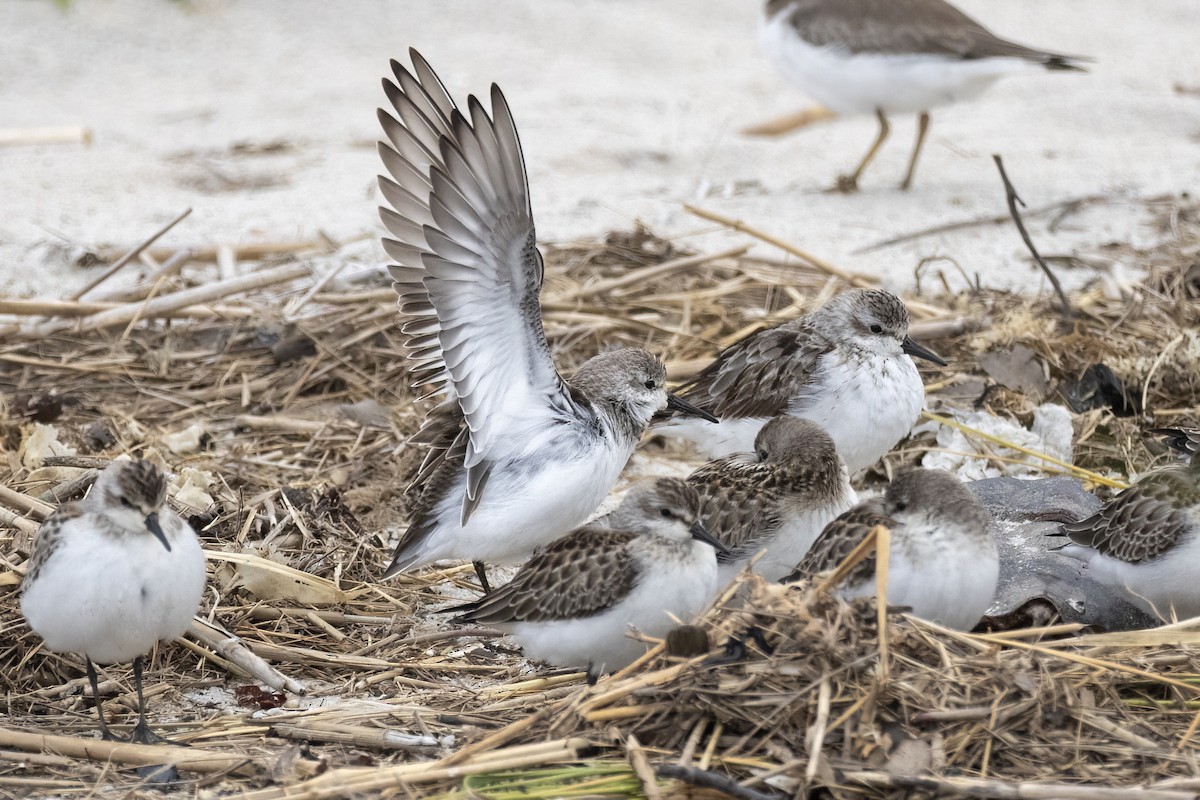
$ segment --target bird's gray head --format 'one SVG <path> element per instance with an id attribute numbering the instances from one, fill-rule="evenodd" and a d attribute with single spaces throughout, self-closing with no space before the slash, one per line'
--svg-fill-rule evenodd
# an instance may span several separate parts
<path id="1" fill-rule="evenodd" d="M 663 478 L 642 480 L 630 489 L 609 519 L 613 529 L 620 529 L 682 541 L 696 539 L 724 552 L 726 548 L 710 536 L 701 519 L 703 501 L 697 490 L 682 478 Z"/>
<path id="2" fill-rule="evenodd" d="M 986 528 L 988 517 L 982 505 L 973 493 L 953 475 L 945 470 L 914 468 L 899 472 L 884 493 L 885 514 L 913 514 L 925 516 L 929 521 L 954 523 L 972 526 L 981 530 Z"/>
<path id="3" fill-rule="evenodd" d="M 813 314 L 814 326 L 829 338 L 868 353 L 889 356 L 905 354 L 943 365 L 947 363 L 931 351 L 911 339 L 908 335 L 910 316 L 902 301 L 892 293 L 883 290 L 853 289 L 835 296 Z"/>
<path id="4" fill-rule="evenodd" d="M 159 523 L 159 514 L 165 503 L 167 487 L 165 475 L 151 462 L 143 460 L 112 461 L 98 476 L 86 501 L 91 510 L 101 511 L 127 531 L 152 534 L 170 551 L 170 546 Z"/>
<path id="5" fill-rule="evenodd" d="M 572 387 L 583 392 L 590 400 L 624 412 L 636 423 L 639 435 L 655 413 L 667 408 L 666 371 L 663 361 L 641 348 L 624 348 L 594 356 L 579 367 L 569 382 Z"/>
<path id="6" fill-rule="evenodd" d="M 809 420 L 788 415 L 779 415 L 768 421 L 760 430 L 755 439 L 755 453 L 758 461 L 776 463 L 799 459 L 807 462 L 819 460 L 838 460 L 836 446 L 826 431 L 819 425 Z"/>

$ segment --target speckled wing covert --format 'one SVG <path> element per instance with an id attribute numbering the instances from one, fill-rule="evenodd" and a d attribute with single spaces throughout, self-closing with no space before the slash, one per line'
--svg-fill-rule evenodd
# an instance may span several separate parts
<path id="1" fill-rule="evenodd" d="M 872 498 L 839 515 L 825 527 L 805 557 L 791 574 L 782 580 L 786 583 L 795 581 L 834 569 L 860 544 L 875 527 L 880 525 L 894 530 L 900 523 L 883 512 L 883 498 Z M 876 560 L 873 551 L 852 569 L 845 579 L 846 583 L 853 584 L 871 580 L 875 574 Z"/>
<path id="2" fill-rule="evenodd" d="M 385 79 L 384 88 L 395 114 L 380 109 L 378 116 L 388 140 L 379 144 L 379 153 L 391 178 L 380 176 L 380 188 L 389 206 L 379 210 L 391 238 L 384 238 L 384 248 L 397 263 L 390 268 L 405 321 L 402 328 L 414 383 L 443 391 L 455 402 L 460 424 L 450 437 L 443 429 L 455 416 L 433 415 L 428 422 L 437 429 L 434 461 L 453 454 L 469 472 L 464 518 L 468 517 L 478 500 L 491 465 L 521 445 L 511 431 L 525 429 L 542 417 L 548 421 L 574 410 L 573 400 L 555 368 L 543 330 L 538 297 L 543 278 L 543 264 L 537 249 L 524 163 L 515 125 L 503 94 L 494 85 L 491 90 L 492 117 L 474 96 L 468 98 L 466 115 L 456 106 L 427 61 L 411 50 L 412 72 L 393 60 L 394 81 Z"/>
<path id="3" fill-rule="evenodd" d="M 1047 68 L 1077 70 L 1081 68 L 1071 62 L 1084 59 L 1037 50 L 1000 38 L 944 0 L 769 0 L 767 16 L 790 6 L 788 19 L 802 38 L 813 45 L 833 47 L 853 53 L 914 54 L 940 55 L 952 59 L 971 60 L 984 58 L 1011 57 L 1044 64 Z"/>
<path id="4" fill-rule="evenodd" d="M 686 400 L 723 419 L 769 417 L 785 412 L 795 398 L 797 387 L 807 382 L 815 371 L 819 357 L 833 349 L 832 343 L 814 333 L 803 318 L 781 326 L 756 332 L 726 348 L 700 373 L 680 389 L 679 394 Z"/>
<path id="5" fill-rule="evenodd" d="M 86 513 L 79 503 L 73 502 L 59 507 L 40 526 L 34 539 L 22 586 L 27 586 L 32 583 L 64 540 L 64 527 L 71 521 L 77 519 Z"/>
<path id="6" fill-rule="evenodd" d="M 635 533 L 590 526 L 585 526 L 561 538 L 536 554 L 517 574 L 512 581 L 478 601 L 448 610 L 464 612 L 454 621 L 493 624 L 519 622 L 540 622 L 588 617 L 604 611 L 624 599 L 638 582 L 639 568 L 629 546 L 638 537 Z"/>
<path id="7" fill-rule="evenodd" d="M 1092 548 L 1105 555 L 1130 563 L 1137 563 L 1155 559 L 1176 545 L 1195 524 L 1187 509 L 1200 504 L 1200 487 L 1184 467 L 1178 467 L 1150 473 L 1135 485 L 1117 495 L 1092 516 L 1077 522 L 1064 525 L 1062 530 L 1074 543 Z"/>
<path id="8" fill-rule="evenodd" d="M 802 494 L 825 477 L 818 472 L 827 472 L 825 464 L 814 464 L 809 468 L 793 464 L 786 470 L 779 469 L 777 465 L 747 460 L 745 455 L 733 455 L 713 461 L 695 470 L 686 480 L 700 493 L 702 500 L 701 518 L 711 534 L 729 549 L 729 553 L 718 553 L 718 562 L 724 564 L 735 562 L 758 551 L 782 523 L 783 512 L 780 506 L 784 494 Z"/>

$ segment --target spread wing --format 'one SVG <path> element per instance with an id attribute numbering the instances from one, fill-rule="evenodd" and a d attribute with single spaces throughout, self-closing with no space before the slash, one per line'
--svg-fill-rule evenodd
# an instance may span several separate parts
<path id="1" fill-rule="evenodd" d="M 538 297 L 543 277 L 542 259 L 537 249 L 524 162 L 515 125 L 503 94 L 493 85 L 490 117 L 476 97 L 469 96 L 465 115 L 453 102 L 440 81 L 421 56 L 412 50 L 413 72 L 393 60 L 394 81 L 384 79 L 384 87 L 394 114 L 381 109 L 378 115 L 389 142 L 380 142 L 379 151 L 390 177 L 380 176 L 380 188 L 390 207 L 379 210 L 390 235 L 383 245 L 397 263 L 390 268 L 405 321 L 402 327 L 414 382 L 447 393 L 457 404 L 467 432 L 462 462 L 468 470 L 468 504 L 477 499 L 490 464 L 521 445 L 521 429 L 571 410 L 572 401 L 553 363 L 543 331 Z"/>
<path id="2" fill-rule="evenodd" d="M 1051 69 L 1080 70 L 1073 62 L 1087 59 L 1037 50 L 1000 38 L 944 0 L 843 0 L 831 3 L 800 0 L 790 17 L 790 22 L 805 40 L 815 45 L 840 47 L 852 52 L 923 53 L 965 60 L 996 57 L 1019 58 L 1042 64 Z"/>
<path id="3" fill-rule="evenodd" d="M 464 612 L 454 621 L 493 624 L 516 622 L 538 622 L 587 617 L 606 610 L 627 596 L 639 578 L 639 566 L 628 545 L 638 536 L 630 532 L 585 526 L 558 540 L 536 554 L 517 574 L 512 581 L 478 601 L 449 610 Z"/>
<path id="4" fill-rule="evenodd" d="M 1175 468 L 1149 474 L 1135 485 L 1119 494 L 1091 516 L 1078 522 L 1063 525 L 1063 531 L 1074 543 L 1092 548 L 1105 555 L 1130 563 L 1153 560 L 1180 542 L 1196 525 L 1187 508 L 1200 504 L 1200 490 L 1184 469 Z"/>
<path id="5" fill-rule="evenodd" d="M 834 569 L 860 544 L 875 527 L 881 525 L 891 529 L 898 527 L 898 523 L 882 511 L 881 498 L 871 498 L 838 516 L 826 526 L 804 558 L 783 582 L 791 582 Z M 875 572 L 876 559 L 873 551 L 851 570 L 845 581 L 851 584 L 871 580 Z"/>
<path id="6" fill-rule="evenodd" d="M 770 417 L 786 411 L 793 400 L 797 387 L 808 381 L 817 369 L 819 358 L 831 349 L 831 345 L 822 337 L 815 336 L 800 320 L 781 326 L 756 332 L 726 348 L 700 373 L 680 389 L 679 394 L 686 400 L 723 419 L 750 417 Z"/>

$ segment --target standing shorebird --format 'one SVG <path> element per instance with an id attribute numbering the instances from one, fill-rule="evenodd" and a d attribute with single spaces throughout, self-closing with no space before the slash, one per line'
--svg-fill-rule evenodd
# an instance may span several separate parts
<path id="1" fill-rule="evenodd" d="M 999 560 L 996 545 L 988 530 L 988 515 L 973 493 L 951 474 L 941 470 L 913 469 L 900 473 L 881 496 L 868 499 L 830 523 L 792 574 L 784 580 L 789 582 L 835 568 L 877 525 L 891 530 L 891 547 L 887 579 L 887 604 L 910 608 L 914 615 L 959 630 L 968 630 L 978 623 L 993 601 L 999 576 Z M 875 558 L 872 554 L 850 571 L 837 593 L 846 600 L 875 594 Z"/>
<path id="2" fill-rule="evenodd" d="M 1078 62 L 1085 59 L 1032 49 L 998 37 L 944 0 L 768 0 L 760 29 L 761 44 L 783 73 L 822 105 L 839 114 L 876 114 L 880 133 L 852 174 L 838 178 L 839 191 L 857 191 L 859 179 L 889 134 L 888 113 L 919 113 L 917 137 L 901 189 L 909 189 L 929 125 L 931 108 L 973 98 L 1002 76 L 1032 69 L 1084 71 Z"/>
<path id="3" fill-rule="evenodd" d="M 166 741 L 148 729 L 142 692 L 142 657 L 157 641 L 174 639 L 186 632 L 201 600 L 206 578 L 203 552 L 192 528 L 166 505 L 166 477 L 151 462 L 139 461 L 114 461 L 100 474 L 86 499 L 61 506 L 43 523 L 36 536 L 22 590 L 21 609 L 28 623 L 51 651 L 83 653 L 103 739 L 114 739 L 104 720 L 93 661 L 105 664 L 132 660 L 139 707 L 138 721 L 132 732 L 132 742 L 153 743 Z"/>
<path id="4" fill-rule="evenodd" d="M 1133 486 L 1123 491 L 1086 519 L 1063 526 L 1063 534 L 1071 540 L 1059 549 L 1064 554 L 1084 561 L 1092 578 L 1121 592 L 1134 605 L 1165 620 L 1200 617 L 1200 592 L 1196 589 L 1200 576 L 1200 454 L 1193 454 L 1188 465 L 1176 465 L 1149 472 Z"/>
<path id="5" fill-rule="evenodd" d="M 700 497 L 683 479 L 661 478 L 636 484 L 608 519 L 609 528 L 590 525 L 576 529 L 538 552 L 509 583 L 476 602 L 449 610 L 463 612 L 455 621 L 498 626 L 515 637 L 529 657 L 564 667 L 587 667 L 590 681 L 605 671 L 623 668 L 645 651 L 643 645 L 625 635 L 631 624 L 647 635 L 663 638 L 675 624 L 673 617 L 685 621 L 704 609 L 717 589 L 716 553 L 724 547 L 707 532 L 700 520 Z"/>
<path id="6" fill-rule="evenodd" d="M 659 433 L 692 441 L 704 455 L 713 458 L 753 450 L 756 435 L 769 418 L 781 414 L 810 419 L 828 433 L 851 474 L 872 465 L 911 430 L 925 404 L 924 385 L 911 357 L 922 358 L 944 366 L 946 362 L 908 336 L 909 315 L 901 300 L 886 291 L 854 289 L 839 294 L 818 309 L 783 325 L 756 332 L 729 347 L 679 391 L 686 400 L 722 418 L 719 424 L 699 426 L 690 420 L 676 420 L 658 429 Z"/>
<path id="7" fill-rule="evenodd" d="M 762 549 L 767 551 L 755 564 L 755 571 L 772 581 L 781 579 L 803 558 L 827 523 L 856 503 L 857 497 L 850 484 L 848 473 L 829 435 L 812 421 L 784 415 L 773 418 L 758 432 L 753 453 L 729 456 L 710 463 L 693 472 L 687 480 L 703 497 L 702 518 L 707 528 L 730 552 L 718 556 L 719 572 L 718 588 L 725 585 Z"/>
<path id="8" fill-rule="evenodd" d="M 398 264 L 390 267 L 405 322 L 402 329 L 415 386 L 432 385 L 449 397 L 432 411 L 413 441 L 431 446 L 407 495 L 411 521 L 383 578 L 442 559 L 473 560 L 486 591 L 484 563 L 514 563 L 583 522 L 607 495 L 654 414 L 666 408 L 717 420 L 666 392 L 663 362 L 643 349 L 628 348 L 592 357 L 566 382 L 556 370 L 543 329 L 538 295 L 543 281 L 543 262 L 537 249 L 525 167 L 517 131 L 503 93 L 493 84 L 490 117 L 476 97 L 468 97 L 466 115 L 455 105 L 435 73 L 418 53 L 411 51 L 412 72 L 393 60 L 395 82 L 385 79 L 384 88 L 395 115 L 381 109 L 378 116 L 390 143 L 380 143 L 380 154 L 391 178 L 380 177 L 380 188 L 390 207 L 379 210 L 391 237 L 383 245 Z"/>

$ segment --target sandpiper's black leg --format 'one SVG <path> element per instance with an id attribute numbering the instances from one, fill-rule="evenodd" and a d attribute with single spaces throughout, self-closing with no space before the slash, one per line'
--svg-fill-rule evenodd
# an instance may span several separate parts
<path id="1" fill-rule="evenodd" d="M 98 678 L 93 664 L 90 659 L 86 657 L 86 671 L 93 694 L 93 698 L 97 713 L 101 734 L 101 738 L 106 741 L 123 741 L 111 733 L 107 726 L 102 710 L 101 700 L 98 690 Z"/>
<path id="2" fill-rule="evenodd" d="M 481 561 L 474 561 L 473 564 L 475 571 L 480 581 L 482 589 L 485 594 L 490 594 L 491 590 L 486 573 L 486 565 Z"/>
<path id="3" fill-rule="evenodd" d="M 603 671 L 604 665 L 596 665 L 594 661 L 589 661 L 586 673 L 586 681 L 589 686 L 594 686 L 598 681 Z"/>
<path id="4" fill-rule="evenodd" d="M 133 662 L 136 692 L 138 701 L 138 721 L 132 732 L 130 741 L 134 743 L 147 744 L 177 744 L 164 738 L 150 730 L 145 714 L 145 703 L 143 694 L 142 671 L 142 659 L 139 655 Z"/>

